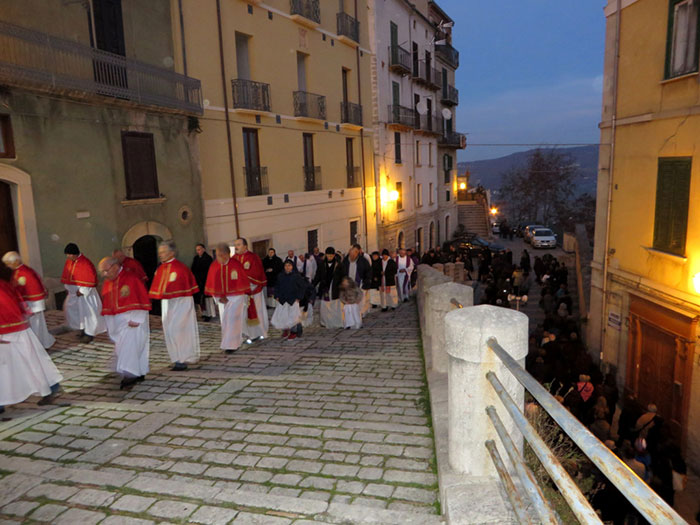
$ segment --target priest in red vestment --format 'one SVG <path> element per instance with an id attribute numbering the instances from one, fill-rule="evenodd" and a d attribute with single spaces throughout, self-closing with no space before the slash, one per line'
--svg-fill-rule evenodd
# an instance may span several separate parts
<path id="1" fill-rule="evenodd" d="M 175 258 L 176 252 L 176 244 L 172 241 L 167 241 L 160 244 L 158 252 L 161 263 L 156 272 L 148 295 L 153 299 L 161 300 L 162 322 L 167 350 L 174 365 L 172 370 L 177 371 L 187 370 L 189 363 L 195 363 L 199 360 L 200 352 L 200 346 L 195 306 L 193 295 L 199 291 L 194 275 L 187 266 Z"/>
<path id="2" fill-rule="evenodd" d="M 105 324 L 100 313 L 102 307 L 99 295 L 96 288 L 97 284 L 97 275 L 94 265 L 88 258 L 81 254 L 77 244 L 69 243 L 65 248 L 66 259 L 61 280 L 67 290 L 68 294 L 64 302 L 64 310 L 66 321 L 70 328 L 81 331 L 80 340 L 84 343 L 90 343 L 96 335 L 106 331 Z"/>
<path id="3" fill-rule="evenodd" d="M 115 345 L 115 354 L 110 368 L 122 376 L 121 389 L 128 387 L 139 381 L 142 381 L 149 370 L 149 320 L 148 313 L 151 308 L 151 303 L 142 280 L 135 273 L 121 267 L 117 259 L 112 257 L 106 257 L 101 260 L 98 266 L 101 274 L 105 279 L 102 286 L 102 311 L 107 327 L 108 335 Z"/>
<path id="4" fill-rule="evenodd" d="M 4 406 L 23 402 L 32 395 L 42 396 L 39 404 L 49 404 L 59 389 L 59 383 L 63 378 L 53 363 L 27 321 L 28 312 L 22 298 L 14 287 L 4 280 L 0 280 L 0 413 L 4 412 Z"/>
<path id="5" fill-rule="evenodd" d="M 250 299 L 247 311 L 247 322 L 243 329 L 248 338 L 248 342 L 262 339 L 268 335 L 269 321 L 265 298 L 265 288 L 267 283 L 265 271 L 261 260 L 258 255 L 248 250 L 247 240 L 239 237 L 234 243 L 235 252 L 234 259 L 241 263 L 250 285 L 248 293 Z"/>
<path id="6" fill-rule="evenodd" d="M 205 293 L 213 297 L 217 303 L 221 320 L 222 334 L 221 348 L 229 355 L 238 349 L 243 341 L 243 334 L 248 300 L 249 282 L 242 265 L 230 256 L 230 247 L 225 243 L 219 243 L 216 248 L 216 259 L 210 266 L 206 282 Z"/>
<path id="7" fill-rule="evenodd" d="M 148 278 L 140 262 L 133 258 L 129 257 L 120 249 L 115 249 L 112 254 L 112 257 L 116 258 L 119 263 L 123 269 L 128 270 L 133 272 L 145 283 L 147 282 Z"/>
<path id="8" fill-rule="evenodd" d="M 32 329 L 44 348 L 50 348 L 55 342 L 55 338 L 49 333 L 44 316 L 45 307 L 45 300 L 47 296 L 47 291 L 39 275 L 31 268 L 23 264 L 20 256 L 17 252 L 11 251 L 3 255 L 2 261 L 7 267 L 13 271 L 12 278 L 12 284 L 25 302 L 30 315 L 29 322 Z"/>

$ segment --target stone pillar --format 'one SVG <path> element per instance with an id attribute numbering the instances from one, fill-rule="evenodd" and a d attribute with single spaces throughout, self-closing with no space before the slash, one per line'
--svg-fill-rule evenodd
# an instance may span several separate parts
<path id="1" fill-rule="evenodd" d="M 465 308 L 473 306 L 473 288 L 452 282 L 432 286 L 428 291 L 426 306 L 426 327 L 430 337 L 430 346 L 432 358 L 432 368 L 438 372 L 446 373 L 448 368 L 448 356 L 445 346 L 445 315 L 458 307 L 450 303 L 453 298 Z"/>
<path id="2" fill-rule="evenodd" d="M 459 262 L 455 263 L 455 271 L 454 269 L 455 276 L 454 281 L 460 283 L 464 282 L 466 277 L 465 272 L 465 264 L 462 262 Z"/>
<path id="3" fill-rule="evenodd" d="M 440 263 L 437 263 L 432 266 L 432 267 L 439 272 L 444 274 L 444 265 Z"/>
<path id="4" fill-rule="evenodd" d="M 445 275 L 451 279 L 453 282 L 455 279 L 455 264 L 450 262 L 447 262 L 444 267 L 444 271 Z"/>
<path id="5" fill-rule="evenodd" d="M 421 280 L 421 286 L 419 290 L 419 294 L 417 299 L 420 325 L 423 331 L 423 343 L 429 347 L 430 340 L 429 338 L 430 330 L 426 323 L 426 316 L 427 294 L 431 287 L 448 282 L 449 282 L 449 278 L 445 276 L 441 273 L 426 265 L 423 277 Z M 419 272 L 419 279 L 421 274 Z"/>
<path id="6" fill-rule="evenodd" d="M 456 471 L 473 476 L 498 477 L 484 444 L 486 440 L 492 439 L 498 444 L 502 457 L 507 455 L 484 409 L 493 404 L 517 447 L 522 452 L 523 438 L 510 418 L 485 375 L 489 371 L 493 371 L 518 406 L 523 410 L 524 402 L 524 388 L 505 367 L 500 360 L 485 344 L 490 337 L 495 337 L 502 348 L 523 366 L 528 350 L 528 319 L 525 314 L 508 309 L 485 305 L 451 311 L 445 316 L 446 339 L 446 350 L 449 355 L 448 370 L 448 441 L 449 463 Z"/>

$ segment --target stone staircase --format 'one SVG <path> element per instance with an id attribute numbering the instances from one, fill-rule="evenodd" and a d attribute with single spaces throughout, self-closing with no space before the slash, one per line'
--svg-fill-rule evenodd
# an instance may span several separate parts
<path id="1" fill-rule="evenodd" d="M 459 224 L 464 226 L 466 232 L 475 233 L 481 237 L 486 238 L 490 235 L 488 219 L 486 215 L 486 211 L 483 205 L 476 201 L 468 201 L 458 203 L 458 216 Z"/>

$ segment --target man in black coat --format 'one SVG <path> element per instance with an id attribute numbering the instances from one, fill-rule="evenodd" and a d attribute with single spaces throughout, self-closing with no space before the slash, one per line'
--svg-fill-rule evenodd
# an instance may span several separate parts
<path id="1" fill-rule="evenodd" d="M 270 304 L 269 298 L 274 297 L 274 290 L 278 275 L 283 271 L 283 263 L 280 257 L 277 256 L 275 248 L 270 248 L 267 255 L 263 258 L 262 262 L 266 277 L 267 283 L 268 306 L 272 306 Z M 274 299 L 272 303 L 274 306 Z"/>
<path id="2" fill-rule="evenodd" d="M 386 311 L 390 308 L 395 309 L 398 304 L 398 296 L 396 288 L 396 277 L 398 268 L 395 260 L 391 258 L 388 250 L 384 248 L 380 259 L 373 261 L 372 270 L 372 282 L 378 281 L 381 301 L 382 311 Z"/>
<path id="3" fill-rule="evenodd" d="M 208 322 L 215 314 L 215 306 L 212 298 L 205 295 L 204 290 L 209 268 L 213 261 L 212 257 L 206 251 L 204 244 L 197 244 L 195 249 L 196 253 L 191 264 L 191 270 L 199 287 L 199 291 L 193 296 L 195 304 L 200 306 L 203 320 Z"/>
<path id="4" fill-rule="evenodd" d="M 360 306 L 361 313 L 364 317 L 370 306 L 369 291 L 371 286 L 372 276 L 371 266 L 368 260 L 363 256 L 360 244 L 354 244 L 350 249 L 348 254 L 343 261 L 342 266 L 343 276 L 347 276 L 355 282 L 362 291 L 363 295 L 363 300 Z"/>

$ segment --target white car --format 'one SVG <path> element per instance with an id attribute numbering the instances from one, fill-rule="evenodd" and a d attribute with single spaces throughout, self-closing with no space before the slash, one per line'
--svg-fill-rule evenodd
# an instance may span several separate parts
<path id="1" fill-rule="evenodd" d="M 495 234 L 499 234 L 500 232 L 500 225 L 496 222 L 492 222 L 492 233 Z"/>
<path id="2" fill-rule="evenodd" d="M 557 236 L 553 233 L 551 229 L 547 228 L 538 228 L 533 231 L 531 236 L 531 240 L 530 242 L 533 248 L 555 248 L 557 243 Z"/>
<path id="3" fill-rule="evenodd" d="M 542 225 L 533 224 L 526 226 L 524 230 L 524 241 L 527 243 L 531 242 L 532 235 L 534 230 L 536 229 L 543 228 L 547 228 L 543 225 Z"/>

